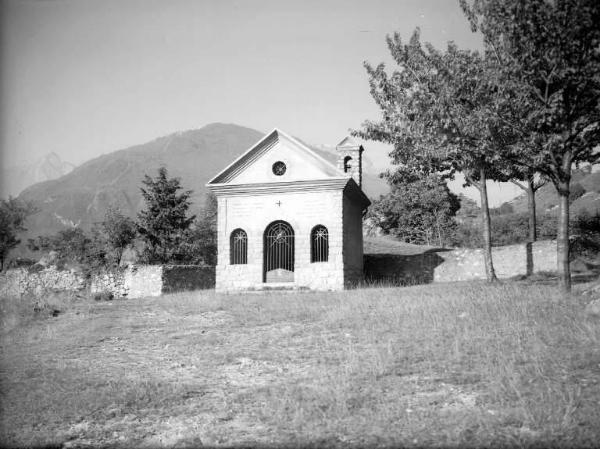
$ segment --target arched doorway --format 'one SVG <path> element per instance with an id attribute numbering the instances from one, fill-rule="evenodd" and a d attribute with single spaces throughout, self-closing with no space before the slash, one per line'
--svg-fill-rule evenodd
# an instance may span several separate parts
<path id="1" fill-rule="evenodd" d="M 264 235 L 264 247 L 263 282 L 294 282 L 294 264 L 295 260 L 294 233 L 293 228 L 286 221 L 275 221 L 266 228 Z"/>

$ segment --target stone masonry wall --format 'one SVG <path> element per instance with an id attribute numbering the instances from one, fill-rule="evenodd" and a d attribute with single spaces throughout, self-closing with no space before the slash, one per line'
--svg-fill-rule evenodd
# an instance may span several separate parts
<path id="1" fill-rule="evenodd" d="M 12 269 L 0 274 L 0 296 L 20 296 L 26 294 L 40 295 L 50 291 L 79 291 L 85 289 L 86 285 L 86 280 L 82 274 L 72 270 L 58 270 L 54 265 L 37 271 L 32 271 L 31 269 L 23 268 Z"/>
<path id="2" fill-rule="evenodd" d="M 410 255 L 374 254 L 365 255 L 364 261 L 365 280 L 370 283 L 379 282 L 396 285 L 413 285 L 433 282 L 434 276 L 434 269 L 443 260 L 435 252 Z"/>
<path id="3" fill-rule="evenodd" d="M 112 293 L 116 298 L 121 297 L 128 296 L 129 289 L 125 282 L 125 269 L 116 270 L 116 271 L 100 273 L 92 275 L 90 286 L 90 294 L 109 292 Z"/>
<path id="4" fill-rule="evenodd" d="M 295 247 L 295 261 L 294 282 L 296 286 L 319 290 L 343 290 L 344 282 L 342 245 L 343 239 L 342 206 L 342 191 L 321 191 L 317 192 L 295 192 L 258 195 L 238 195 L 218 198 L 218 264 L 216 270 L 216 291 L 224 291 L 263 288 L 263 239 L 264 231 L 270 223 L 279 220 L 285 221 L 291 225 L 294 231 Z M 329 262 L 310 263 L 310 231 L 318 224 L 326 226 L 329 233 Z M 230 265 L 230 233 L 239 228 L 243 229 L 248 235 L 248 263 L 243 265 Z"/>
<path id="5" fill-rule="evenodd" d="M 186 291 L 215 288 L 215 268 L 207 266 L 187 265 L 168 265 L 163 267 L 162 293 L 171 293 L 179 291 Z"/>
<path id="6" fill-rule="evenodd" d="M 92 277 L 91 288 L 91 293 L 110 292 L 116 297 L 138 298 L 152 296 L 160 296 L 161 294 L 200 289 L 213 288 L 215 283 L 215 272 L 214 267 L 207 267 L 191 265 L 149 265 L 145 266 L 135 265 L 123 270 L 99 274 Z"/>
<path id="7" fill-rule="evenodd" d="M 152 296 L 160 296 L 162 293 L 162 286 L 163 266 L 157 265 L 132 265 L 125 273 L 125 283 L 128 287 L 128 298 L 138 298 Z"/>
<path id="8" fill-rule="evenodd" d="M 474 280 L 475 279 L 486 279 L 482 249 L 457 249 L 450 251 L 436 253 L 444 260 L 434 269 L 434 282 L 440 282 Z M 527 274 L 527 244 L 520 244 L 493 248 L 492 253 L 493 262 L 497 277 L 504 278 Z M 556 241 L 540 241 L 531 245 L 533 260 L 533 272 L 550 271 L 556 271 L 557 264 L 556 249 Z"/>
<path id="9" fill-rule="evenodd" d="M 365 255 L 365 278 L 371 282 L 379 281 L 389 283 L 405 285 L 435 282 L 469 281 L 469 280 L 486 279 L 482 249 L 456 249 L 448 251 L 430 251 L 414 255 L 370 254 Z M 492 253 L 494 267 L 499 278 L 506 278 L 527 274 L 527 258 L 528 244 L 522 244 L 493 248 Z M 556 241 L 541 241 L 530 245 L 533 264 L 533 272 L 556 271 Z"/>

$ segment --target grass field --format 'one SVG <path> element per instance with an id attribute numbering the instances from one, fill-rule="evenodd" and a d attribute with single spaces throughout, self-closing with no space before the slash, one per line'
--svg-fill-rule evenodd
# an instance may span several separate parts
<path id="1" fill-rule="evenodd" d="M 28 317 L 29 303 L 2 302 L 0 433 L 4 446 L 108 447 L 286 446 L 339 447 L 389 446 L 594 447 L 600 443 L 600 321 L 584 315 L 585 300 L 576 294 L 568 300 L 557 295 L 555 286 L 506 283 L 491 286 L 480 283 L 460 283 L 402 288 L 369 288 L 337 293 L 219 295 L 205 291 L 146 299 L 105 302 L 57 297 L 43 300 L 36 317 Z"/>

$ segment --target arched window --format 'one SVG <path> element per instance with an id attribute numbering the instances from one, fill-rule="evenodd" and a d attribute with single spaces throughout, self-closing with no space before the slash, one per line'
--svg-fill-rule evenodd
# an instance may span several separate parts
<path id="1" fill-rule="evenodd" d="M 230 240 L 230 265 L 239 264 L 247 264 L 247 251 L 248 245 L 247 236 L 246 232 L 242 229 L 236 229 L 231 233 Z"/>
<path id="2" fill-rule="evenodd" d="M 311 234 L 311 262 L 327 262 L 328 260 L 329 247 L 328 240 L 328 231 L 326 227 L 322 225 L 317 225 L 312 229 Z"/>
<path id="3" fill-rule="evenodd" d="M 352 165 L 352 157 L 350 156 L 346 156 L 344 159 L 344 173 L 348 173 L 351 169 Z"/>

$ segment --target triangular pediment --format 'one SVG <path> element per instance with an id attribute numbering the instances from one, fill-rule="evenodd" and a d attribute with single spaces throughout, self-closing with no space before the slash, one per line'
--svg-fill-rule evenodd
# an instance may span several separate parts
<path id="1" fill-rule="evenodd" d="M 302 143 L 278 129 L 274 129 L 262 139 L 243 154 L 210 181 L 207 185 L 224 184 L 258 184 L 333 179 L 345 176 L 335 166 Z"/>

